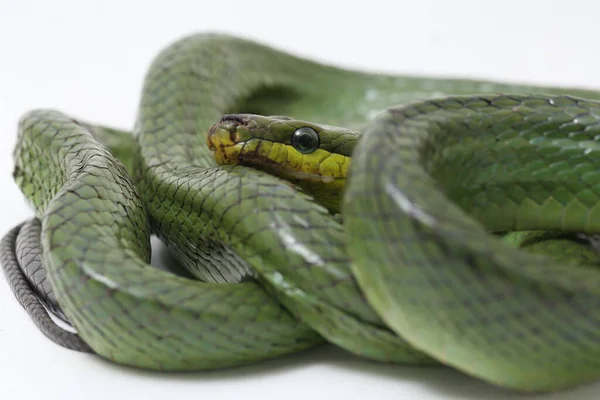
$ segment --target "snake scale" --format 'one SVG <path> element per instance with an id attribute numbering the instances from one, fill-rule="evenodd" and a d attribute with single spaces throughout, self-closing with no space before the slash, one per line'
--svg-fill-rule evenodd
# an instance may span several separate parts
<path id="1" fill-rule="evenodd" d="M 589 255 L 590 245 L 579 238 L 600 231 L 600 93 L 587 90 L 516 85 L 467 80 L 396 76 L 353 71 L 313 62 L 251 41 L 220 34 L 198 34 L 175 41 L 158 55 L 147 72 L 133 134 L 89 124 L 54 110 L 34 110 L 21 117 L 15 152 L 14 179 L 35 210 L 37 219 L 13 229 L 2 242 L 2 262 L 13 289 L 45 334 L 62 344 L 126 365 L 153 370 L 197 370 L 229 367 L 260 361 L 331 342 L 359 356 L 383 362 L 423 365 L 444 364 L 501 387 L 524 391 L 562 390 L 600 377 L 600 262 Z M 189 275 L 172 273 L 150 266 L 150 234 L 159 236 Z M 75 327 L 78 335 L 56 331 L 44 310 L 52 310 Z M 532 241 L 540 250 L 518 245 L 540 233 L 550 236 Z"/>

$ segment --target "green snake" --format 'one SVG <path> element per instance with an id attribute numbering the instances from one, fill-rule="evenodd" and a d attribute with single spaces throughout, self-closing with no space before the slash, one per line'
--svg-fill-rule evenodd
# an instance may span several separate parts
<path id="1" fill-rule="evenodd" d="M 600 369 L 600 274 L 586 244 L 577 235 L 600 232 L 600 92 L 514 85 L 478 81 L 397 76 L 352 71 L 313 62 L 249 41 L 224 35 L 204 34 L 182 38 L 160 52 L 147 73 L 133 135 L 86 123 L 54 110 L 35 110 L 21 117 L 13 176 L 40 220 L 12 230 L 2 243 L 3 263 L 13 286 L 25 290 L 36 282 L 23 280 L 15 266 L 30 262 L 19 258 L 19 248 L 37 249 L 53 293 L 53 304 L 78 333 L 61 337 L 63 343 L 124 365 L 157 370 L 202 370 L 245 365 L 330 342 L 364 358 L 390 363 L 447 365 L 496 385 L 527 392 L 563 389 L 599 378 Z M 162 240 L 189 275 L 172 273 L 149 266 L 151 233 Z M 542 251 L 526 250 L 499 235 L 516 230 L 519 244 L 542 231 Z"/>

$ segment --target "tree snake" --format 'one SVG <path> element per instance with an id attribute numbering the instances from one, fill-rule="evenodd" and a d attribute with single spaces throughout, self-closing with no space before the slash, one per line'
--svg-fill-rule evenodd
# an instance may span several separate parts
<path id="1" fill-rule="evenodd" d="M 496 385 L 522 391 L 551 391 L 591 381 L 600 376 L 600 314 L 593 311 L 600 300 L 599 262 L 581 235 L 600 232 L 600 94 L 594 91 L 514 85 L 478 81 L 397 76 L 352 71 L 313 62 L 250 41 L 219 34 L 200 34 L 178 40 L 157 55 L 146 77 L 133 135 L 80 121 L 55 110 L 34 110 L 20 119 L 13 176 L 39 218 L 13 230 L 2 241 L 2 261 L 11 285 L 43 331 L 63 345 L 94 353 L 120 364 L 155 370 L 199 370 L 237 366 L 299 351 L 328 341 L 362 357 L 384 362 L 411 364 L 445 364 Z M 149 266 L 151 233 L 159 237 L 193 278 L 168 273 Z M 77 335 L 57 331 L 34 298 L 38 297 L 75 327 Z M 20 272 L 35 258 L 43 266 L 52 296 L 44 295 L 40 283 Z"/>

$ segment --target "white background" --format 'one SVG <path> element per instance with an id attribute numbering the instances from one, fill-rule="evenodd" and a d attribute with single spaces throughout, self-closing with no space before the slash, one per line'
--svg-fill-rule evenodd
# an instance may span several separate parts
<path id="1" fill-rule="evenodd" d="M 32 215 L 12 179 L 12 153 L 18 117 L 30 108 L 52 107 L 85 119 L 129 129 L 135 116 L 142 79 L 151 60 L 160 49 L 180 36 L 199 31 L 234 32 L 299 54 L 339 65 L 388 72 L 475 77 L 531 83 L 600 87 L 599 8 L 594 0 L 586 1 L 443 1 L 364 1 L 359 7 L 351 2 L 301 1 L 164 1 L 10 1 L 0 0 L 0 193 L 2 197 L 0 233 Z M 0 398 L 61 398 L 114 399 L 209 398 L 364 399 L 410 398 L 427 399 L 503 399 L 515 396 L 455 372 L 440 368 L 411 368 L 380 365 L 360 360 L 337 349 L 324 348 L 249 367 L 209 373 L 169 374 L 142 372 L 113 365 L 99 359 L 58 348 L 40 334 L 17 303 L 4 280 L 0 278 Z M 600 383 L 565 393 L 544 396 L 549 399 L 590 399 L 600 397 Z"/>

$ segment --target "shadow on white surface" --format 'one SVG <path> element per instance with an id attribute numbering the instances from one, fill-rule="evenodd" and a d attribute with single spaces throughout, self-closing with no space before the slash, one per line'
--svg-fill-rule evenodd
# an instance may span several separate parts
<path id="1" fill-rule="evenodd" d="M 499 388 L 469 376 L 451 368 L 440 366 L 432 366 L 412 367 L 379 363 L 357 357 L 348 352 L 331 345 L 325 346 L 247 366 L 199 373 L 162 373 L 141 370 L 110 364 L 110 368 L 122 369 L 128 373 L 145 378 L 153 378 L 159 376 L 176 381 L 211 382 L 225 383 L 251 379 L 267 379 L 305 369 L 317 368 L 340 372 L 340 376 L 357 375 L 374 378 L 379 383 L 410 385 L 420 392 L 429 394 L 431 398 L 475 400 L 475 399 L 488 400 L 523 398 L 563 399 L 567 400 L 576 399 L 597 399 L 600 392 L 600 383 L 586 385 L 567 391 L 545 394 L 528 394 L 518 393 Z M 184 276 L 190 275 L 181 268 L 158 239 L 153 237 L 152 241 L 153 255 L 153 266 Z"/>
<path id="2" fill-rule="evenodd" d="M 333 346 L 322 347 L 247 366 L 213 371 L 186 373 L 166 373 L 133 369 L 102 361 L 107 368 L 121 370 L 120 372 L 137 376 L 143 379 L 153 379 L 170 380 L 174 382 L 184 382 L 233 384 L 240 380 L 267 380 L 305 369 L 319 368 L 330 373 L 337 371 L 346 376 L 350 373 L 374 378 L 379 385 L 396 384 L 406 390 L 406 386 L 412 386 L 412 390 L 433 399 L 495 400 L 504 399 L 531 398 L 573 400 L 586 400 L 597 399 L 600 391 L 600 383 L 583 386 L 567 391 L 545 394 L 528 394 L 518 393 L 498 388 L 446 367 L 409 367 L 383 364 L 361 359 Z M 345 385 L 346 382 L 338 381 L 331 384 Z M 311 385 L 308 380 L 305 385 Z"/>

